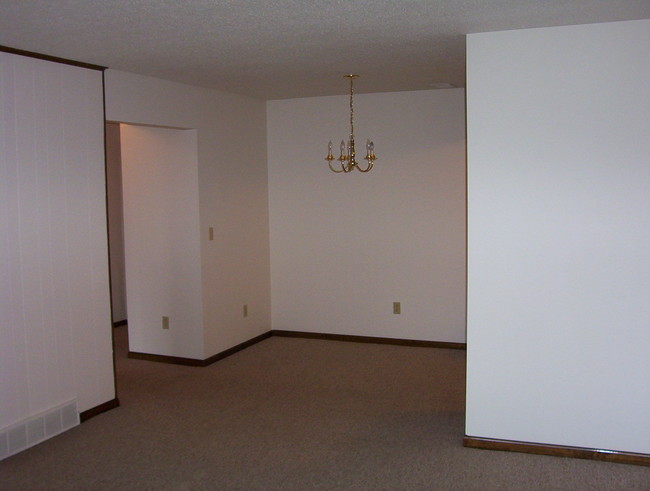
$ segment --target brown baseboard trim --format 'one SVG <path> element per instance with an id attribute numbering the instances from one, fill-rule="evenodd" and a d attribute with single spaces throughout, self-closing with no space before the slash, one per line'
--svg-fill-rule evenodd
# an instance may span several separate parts
<path id="1" fill-rule="evenodd" d="M 258 336 L 219 353 L 215 354 L 204 360 L 162 355 L 134 352 L 129 351 L 128 356 L 130 358 L 165 363 L 189 366 L 203 367 L 207 366 L 260 342 L 268 338 L 272 335 L 270 330 Z"/>
<path id="2" fill-rule="evenodd" d="M 209 365 L 260 342 L 272 336 L 316 339 L 362 343 L 385 344 L 403 346 L 453 349 L 466 350 L 466 343 L 439 342 L 364 336 L 332 334 L 316 333 L 297 331 L 271 330 L 224 351 L 211 356 L 205 360 L 163 355 L 136 352 L 128 351 L 128 358 L 188 366 L 204 367 Z"/>
<path id="3" fill-rule="evenodd" d="M 92 408 L 82 412 L 79 414 L 80 422 L 82 423 L 100 414 L 120 406 L 118 397 L 113 399 Z"/>
<path id="4" fill-rule="evenodd" d="M 385 344 L 402 346 L 439 348 L 466 350 L 466 343 L 459 343 L 432 341 L 413 340 L 366 336 L 331 334 L 317 333 L 297 331 L 271 330 L 273 336 L 302 338 L 328 340 L 350 342 L 380 344 Z"/>
<path id="5" fill-rule="evenodd" d="M 210 365 L 215 362 L 232 355 L 251 346 L 260 342 L 272 336 L 272 331 L 268 331 L 247 341 L 246 341 L 224 351 L 216 354 L 204 360 L 204 366 Z"/>
<path id="6" fill-rule="evenodd" d="M 113 327 L 116 328 L 122 326 L 127 325 L 127 320 L 125 319 L 126 320 L 116 321 L 118 322 L 113 322 Z"/>
<path id="7" fill-rule="evenodd" d="M 539 444 L 533 443 L 465 436 L 463 443 L 465 447 L 493 450 L 519 452 L 563 457 L 587 459 L 635 465 L 650 466 L 650 454 L 644 454 L 587 448 L 557 445 Z"/>
<path id="8" fill-rule="evenodd" d="M 188 366 L 204 366 L 204 360 L 172 356 L 128 351 L 128 358 L 164 363 Z"/>

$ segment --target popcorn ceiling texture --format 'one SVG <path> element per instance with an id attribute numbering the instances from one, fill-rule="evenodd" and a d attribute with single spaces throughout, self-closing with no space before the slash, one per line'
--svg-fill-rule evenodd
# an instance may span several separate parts
<path id="1" fill-rule="evenodd" d="M 338 78 L 351 71 L 364 76 L 355 87 L 358 92 L 382 92 L 429 89 L 436 83 L 446 82 L 463 87 L 465 82 L 465 34 L 479 32 L 650 18 L 650 2 L 646 0 L 611 0 L 607 2 L 552 0 L 401 0 L 272 0 L 268 1 L 240 0 L 211 1 L 201 0 L 60 0 L 0 0 L 0 45 L 57 56 L 125 71 L 266 99 L 273 99 L 344 94 L 348 85 Z"/>

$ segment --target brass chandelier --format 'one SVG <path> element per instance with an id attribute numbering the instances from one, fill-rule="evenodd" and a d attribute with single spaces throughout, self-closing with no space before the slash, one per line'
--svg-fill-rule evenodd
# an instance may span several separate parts
<path id="1" fill-rule="evenodd" d="M 330 170 L 336 173 L 348 173 L 355 169 L 361 172 L 367 172 L 371 170 L 376 159 L 374 152 L 374 144 L 371 140 L 367 140 L 366 145 L 366 155 L 364 158 L 367 162 L 366 168 L 362 168 L 356 160 L 354 132 L 354 125 L 353 86 L 354 79 L 359 77 L 359 75 L 353 74 L 349 74 L 343 76 L 350 79 L 350 133 L 346 148 L 346 143 L 342 140 L 340 146 L 340 154 L 337 159 L 332 153 L 332 141 L 330 140 L 328 144 L 328 153 L 325 159 L 328 163 Z M 340 162 L 340 169 L 333 167 L 331 162 L 335 160 Z"/>

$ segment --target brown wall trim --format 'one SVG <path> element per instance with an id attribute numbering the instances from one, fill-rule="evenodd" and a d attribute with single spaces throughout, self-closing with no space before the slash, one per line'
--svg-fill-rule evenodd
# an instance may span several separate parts
<path id="1" fill-rule="evenodd" d="M 0 45 L 0 51 L 23 56 L 69 65 L 95 70 L 103 71 L 107 69 L 107 67 L 61 58 L 44 54 L 27 51 Z"/>
<path id="2" fill-rule="evenodd" d="M 166 363 L 190 366 L 205 367 L 218 361 L 268 338 L 273 334 L 269 331 L 212 356 L 204 360 L 180 357 L 134 352 L 127 353 L 129 358 Z"/>
<path id="3" fill-rule="evenodd" d="M 366 336 L 331 334 L 317 333 L 297 331 L 273 330 L 272 332 L 273 336 L 304 338 L 364 343 L 385 344 L 403 346 L 436 348 L 455 349 L 466 350 L 466 343 L 459 343 L 432 341 L 413 340 Z"/>
<path id="4" fill-rule="evenodd" d="M 272 331 L 268 331 L 247 341 L 246 341 L 226 350 L 216 354 L 204 360 L 204 366 L 210 365 L 215 362 L 232 355 L 251 346 L 260 342 L 272 336 Z"/>
<path id="5" fill-rule="evenodd" d="M 528 453 L 554 456 L 586 459 L 637 465 L 650 466 L 650 454 L 643 454 L 577 447 L 541 444 L 504 440 L 465 436 L 463 442 L 464 446 L 474 448 Z"/>
<path id="6" fill-rule="evenodd" d="M 80 422 L 82 423 L 93 417 L 117 407 L 120 406 L 119 399 L 115 398 L 104 403 L 87 410 L 80 413 Z"/>
<path id="7" fill-rule="evenodd" d="M 112 324 L 114 328 L 122 326 L 127 325 L 127 320 L 125 319 L 126 320 L 116 321 L 118 322 L 113 322 L 113 324 Z"/>
<path id="8" fill-rule="evenodd" d="M 128 351 L 128 358 L 165 363 L 189 366 L 204 366 L 204 360 L 172 356 L 136 352 Z"/>
<path id="9" fill-rule="evenodd" d="M 129 351 L 128 358 L 180 365 L 202 367 L 207 366 L 273 336 L 303 338 L 339 341 L 364 343 L 385 344 L 403 346 L 437 348 L 466 350 L 466 343 L 458 343 L 401 339 L 348 335 L 316 333 L 297 331 L 272 330 L 258 336 L 208 358 L 204 360 L 164 355 L 135 352 Z"/>

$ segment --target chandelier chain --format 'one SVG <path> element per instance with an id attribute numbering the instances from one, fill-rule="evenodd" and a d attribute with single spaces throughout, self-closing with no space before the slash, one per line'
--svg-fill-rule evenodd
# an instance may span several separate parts
<path id="1" fill-rule="evenodd" d="M 354 134 L 354 123 L 353 119 L 354 115 L 353 94 L 353 85 L 354 77 L 350 77 L 350 104 L 349 102 L 350 110 L 350 116 L 351 136 L 351 140 L 353 140 Z"/>

